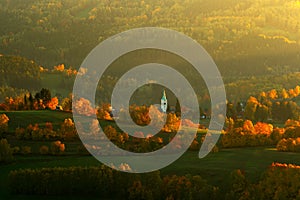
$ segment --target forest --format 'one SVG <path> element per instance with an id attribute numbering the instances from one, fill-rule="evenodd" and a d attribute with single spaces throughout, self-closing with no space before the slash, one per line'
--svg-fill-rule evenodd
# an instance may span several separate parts
<path id="1" fill-rule="evenodd" d="M 0 198 L 21 199 L 38 199 L 42 196 L 51 199 L 55 197 L 83 199 L 98 197 L 109 199 L 213 199 L 299 199 L 300 147 L 300 0 L 104 0 L 25 0 L 0 0 L 0 46 L 0 170 L 0 181 Z M 210 95 L 202 78 L 188 61 L 167 51 L 151 49 L 133 51 L 121 56 L 110 65 L 99 81 L 95 95 L 97 107 L 91 107 L 91 100 L 72 96 L 72 91 L 75 78 L 88 72 L 86 68 L 80 68 L 84 59 L 99 43 L 120 32 L 140 27 L 162 27 L 181 32 L 192 38 L 205 48 L 220 70 L 226 88 L 227 108 L 224 125 L 217 144 L 208 144 L 213 149 L 207 157 L 198 160 L 198 152 L 208 131 L 211 113 Z M 157 134 L 151 133 L 135 132 L 133 136 L 120 129 L 115 122 L 116 116 L 122 121 L 126 111 L 120 109 L 115 117 L 110 102 L 113 89 L 124 73 L 136 66 L 153 61 L 173 67 L 189 81 L 196 93 L 201 117 L 200 121 L 181 120 L 181 105 L 173 92 L 152 81 L 136 90 L 130 101 L 129 113 L 133 121 L 140 126 L 147 126 L 151 121 L 150 113 L 151 104 L 158 103 L 165 88 L 169 102 L 168 113 L 163 113 L 158 109 L 151 110 L 157 115 L 156 126 L 166 115 L 166 122 Z M 133 172 L 132 167 L 125 163 L 118 166 L 103 167 L 89 152 L 99 146 L 82 144 L 76 129 L 72 113 L 90 116 L 95 114 L 97 118 L 89 124 L 91 130 L 97 131 L 101 127 L 109 140 L 120 148 L 137 153 L 151 152 L 162 148 L 173 140 L 180 126 L 187 128 L 196 127 L 197 132 L 189 148 L 181 158 L 166 168 L 147 174 L 131 174 L 117 171 Z M 182 141 L 174 140 L 172 150 L 180 150 L 183 145 Z M 125 86 L 135 83 L 137 78 L 122 80 Z M 194 114 L 195 110 L 190 109 L 188 114 Z M 104 150 L 103 155 L 110 153 Z M 190 94 L 185 94 L 188 100 Z"/>
<path id="2" fill-rule="evenodd" d="M 246 101 L 249 95 L 255 95 L 259 92 L 274 89 L 293 88 L 299 81 L 299 74 L 295 73 L 299 71 L 300 53 L 300 12 L 299 0 L 279 0 L 273 1 L 247 0 L 243 1 L 229 0 L 214 0 L 210 1 L 198 0 L 164 0 L 145 1 L 129 0 L 122 1 L 72 0 L 58 0 L 44 1 L 30 0 L 25 4 L 19 0 L 0 0 L 0 25 L 6 28 L 0 29 L 0 54 L 5 56 L 0 58 L 2 62 L 7 62 L 6 56 L 18 56 L 46 69 L 50 69 L 63 63 L 67 68 L 78 69 L 86 55 L 100 42 L 117 33 L 134 28 L 151 26 L 169 28 L 186 34 L 201 44 L 213 58 L 220 70 L 227 88 L 229 100 L 241 100 Z M 5 84 L 1 84 L 1 98 L 8 96 L 14 96 L 26 90 L 38 89 L 31 84 L 36 85 L 35 81 L 39 81 L 39 73 L 36 67 L 30 67 L 36 72 L 28 71 L 38 79 L 34 81 L 30 77 L 23 79 L 25 75 L 12 74 L 5 79 Z M 121 63 L 114 69 L 114 75 L 118 76 L 125 66 Z M 26 67 L 30 63 L 21 65 L 23 71 L 27 72 Z M 178 68 L 182 69 L 189 68 L 184 63 Z M 16 58 L 13 65 L 17 65 L 21 58 Z M 24 84 L 19 87 L 21 81 L 28 81 L 28 85 Z M 129 63 L 136 62 L 131 56 Z M 150 52 L 144 52 L 145 58 Z M 205 96 L 207 92 L 202 92 L 201 96 Z M 16 93 L 12 88 L 18 88 Z M 66 91 L 57 93 L 64 93 L 67 97 Z M 196 86 L 200 83 L 195 81 Z"/>

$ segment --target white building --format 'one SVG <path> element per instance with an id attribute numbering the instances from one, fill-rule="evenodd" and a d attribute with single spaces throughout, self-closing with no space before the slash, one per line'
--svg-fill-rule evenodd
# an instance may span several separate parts
<path id="1" fill-rule="evenodd" d="M 161 99 L 161 108 L 162 112 L 166 113 L 167 112 L 167 108 L 168 104 L 167 106 L 168 103 L 165 90 L 163 91 L 163 95 Z"/>

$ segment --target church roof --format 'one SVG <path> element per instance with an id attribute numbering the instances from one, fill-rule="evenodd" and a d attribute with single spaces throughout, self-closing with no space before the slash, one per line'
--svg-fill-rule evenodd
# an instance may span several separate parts
<path id="1" fill-rule="evenodd" d="M 162 96 L 161 100 L 167 100 L 166 95 L 165 89 L 163 92 L 163 96 Z"/>

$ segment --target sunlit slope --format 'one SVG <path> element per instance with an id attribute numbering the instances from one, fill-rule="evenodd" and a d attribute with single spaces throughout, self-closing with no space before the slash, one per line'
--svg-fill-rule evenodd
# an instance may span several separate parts
<path id="1" fill-rule="evenodd" d="M 2 0 L 0 5 L 0 25 L 5 28 L 0 30 L 1 41 L 0 46 L 0 52 L 4 54 L 14 54 L 21 55 L 34 60 L 47 68 L 62 63 L 78 68 L 85 57 L 97 44 L 108 37 L 125 30 L 138 27 L 153 26 L 165 27 L 180 31 L 190 36 L 204 46 L 216 61 L 221 71 L 226 76 L 247 75 L 263 75 L 267 73 L 281 73 L 279 68 L 287 67 L 292 71 L 299 71 L 300 49 L 299 45 L 300 37 L 300 9 L 299 2 L 294 0 L 263 1 L 255 0 L 238 1 L 234 0 L 201 0 L 197 1 L 167 0 L 163 1 L 153 0 L 142 1 L 134 0 L 114 1 L 54 0 L 50 2 L 33 0 L 29 1 L 25 4 L 21 1 L 6 1 Z"/>

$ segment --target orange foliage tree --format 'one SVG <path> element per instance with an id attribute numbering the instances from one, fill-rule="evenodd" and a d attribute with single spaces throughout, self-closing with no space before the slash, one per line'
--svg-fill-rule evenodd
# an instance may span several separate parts
<path id="1" fill-rule="evenodd" d="M 253 120 L 254 120 L 255 116 L 255 114 L 257 107 L 259 104 L 258 100 L 254 97 L 251 96 L 248 100 L 245 108 L 245 112 L 244 114 L 246 119 Z"/>
<path id="2" fill-rule="evenodd" d="M 104 104 L 102 104 L 98 110 L 97 108 L 97 117 L 102 120 L 106 120 L 110 121 L 113 120 L 111 115 L 110 113 L 112 112 L 112 108 L 110 104 L 106 103 Z"/>
<path id="3" fill-rule="evenodd" d="M 6 132 L 8 128 L 8 124 L 9 118 L 6 116 L 8 115 L 2 114 L 0 116 L 0 136 L 1 138 L 2 134 Z"/>
<path id="4" fill-rule="evenodd" d="M 55 110 L 56 108 L 57 105 L 58 107 L 59 102 L 57 97 L 52 97 L 54 98 L 51 98 L 50 102 L 47 103 L 47 107 L 52 110 Z"/>
<path id="5" fill-rule="evenodd" d="M 59 141 L 52 142 L 51 146 L 51 150 L 52 154 L 57 155 L 62 154 L 65 150 L 65 143 L 64 145 L 61 141 L 57 140 Z"/>
<path id="6" fill-rule="evenodd" d="M 300 166 L 293 165 L 289 164 L 273 163 L 266 171 L 261 181 L 256 185 L 253 192 L 252 199 L 300 199 L 299 187 L 300 189 Z"/>
<path id="7" fill-rule="evenodd" d="M 62 124 L 59 132 L 63 135 L 61 136 L 67 140 L 73 140 L 77 138 L 77 133 L 74 122 L 73 123 L 72 119 L 68 118 L 64 120 L 63 124 Z"/>
<path id="8" fill-rule="evenodd" d="M 73 103 L 74 112 L 77 114 L 89 116 L 91 116 L 91 115 L 96 113 L 95 109 L 91 107 L 91 105 L 90 101 L 84 98 L 81 98 L 76 100 Z"/>
<path id="9" fill-rule="evenodd" d="M 58 71 L 63 72 L 65 69 L 65 65 L 63 64 L 61 64 L 53 67 L 54 69 L 54 71 Z"/>

